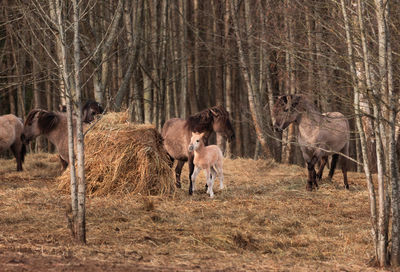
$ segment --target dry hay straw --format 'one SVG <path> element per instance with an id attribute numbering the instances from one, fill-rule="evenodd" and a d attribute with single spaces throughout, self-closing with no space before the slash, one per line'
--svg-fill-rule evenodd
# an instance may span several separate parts
<path id="1" fill-rule="evenodd" d="M 102 117 L 85 136 L 85 164 L 87 188 L 87 194 L 90 196 L 104 196 L 112 194 L 133 195 L 133 194 L 150 195 L 170 195 L 174 193 L 175 189 L 175 184 L 167 153 L 163 147 L 162 138 L 153 125 L 136 124 L 128 122 L 128 115 L 125 111 L 124 113 L 108 113 Z M 69 191 L 70 185 L 70 173 L 68 168 L 59 179 L 60 183 L 59 188 L 64 191 Z"/>

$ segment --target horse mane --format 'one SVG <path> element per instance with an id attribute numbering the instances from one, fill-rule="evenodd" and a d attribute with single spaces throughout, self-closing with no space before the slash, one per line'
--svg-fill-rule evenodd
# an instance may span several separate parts
<path id="1" fill-rule="evenodd" d="M 100 113 L 103 113 L 104 111 L 103 107 L 97 102 L 93 100 L 89 100 L 83 105 L 82 110 L 83 111 L 84 111 L 88 109 L 93 106 L 98 109 Z"/>
<path id="2" fill-rule="evenodd" d="M 58 124 L 60 120 L 58 114 L 54 112 L 50 112 L 45 110 L 39 109 L 34 109 L 29 113 L 25 122 L 25 124 L 33 123 L 32 122 L 33 120 L 36 115 L 38 115 L 38 127 L 42 133 L 46 134 L 53 130 Z"/>
<path id="3" fill-rule="evenodd" d="M 40 109 L 35 109 L 31 110 L 26 118 L 24 125 L 25 123 L 25 125 L 28 124 L 32 123 L 33 119 L 38 112 L 43 111 Z"/>
<path id="4" fill-rule="evenodd" d="M 228 113 L 223 106 L 220 105 L 205 109 L 204 110 L 193 115 L 188 117 L 186 121 L 186 125 L 189 130 L 193 132 L 198 132 L 211 131 L 214 118 L 224 118 L 224 121 L 225 120 L 229 118 L 229 114 Z"/>
<path id="5" fill-rule="evenodd" d="M 60 120 L 58 116 L 55 112 L 52 112 L 42 111 L 39 116 L 38 119 L 38 126 L 41 131 L 45 134 L 51 132 L 58 124 Z"/>

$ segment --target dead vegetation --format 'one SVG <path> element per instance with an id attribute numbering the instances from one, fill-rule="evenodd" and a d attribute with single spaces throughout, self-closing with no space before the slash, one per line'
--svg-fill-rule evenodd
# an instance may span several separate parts
<path id="1" fill-rule="evenodd" d="M 146 195 L 172 195 L 175 189 L 175 185 L 174 176 L 169 165 L 169 159 L 167 154 L 163 147 L 162 138 L 153 125 L 134 124 L 127 121 L 128 115 L 125 111 L 125 113 L 109 113 L 103 116 L 101 120 L 91 129 L 85 137 L 85 166 L 87 182 L 87 192 L 89 196 L 105 196 L 110 194 L 129 195 L 139 194 Z M 70 175 L 68 169 L 59 179 L 60 184 L 59 188 L 64 191 L 68 191 L 70 184 Z"/>
<path id="2" fill-rule="evenodd" d="M 299 271 L 322 270 L 366 271 L 375 269 L 368 266 L 373 250 L 370 233 L 368 197 L 362 174 L 349 173 L 350 191 L 344 190 L 340 173 L 335 176 L 333 183 L 323 181 L 318 191 L 310 193 L 305 190 L 306 170 L 296 166 L 280 165 L 268 160 L 255 161 L 246 159 L 226 160 L 224 167 L 226 187 L 222 192 L 216 188 L 214 200 L 210 199 L 203 189 L 205 178 L 203 174 L 199 175 L 196 193 L 191 197 L 187 195 L 188 186 L 187 178 L 183 180 L 183 189 L 177 190 L 174 197 L 139 195 L 114 195 L 90 197 L 87 202 L 87 212 L 88 246 L 78 246 L 73 243 L 65 219 L 65 205 L 68 201 L 68 195 L 58 192 L 56 177 L 59 166 L 56 155 L 37 154 L 28 156 L 24 173 L 15 172 L 15 162 L 11 160 L 0 160 L 0 260 L 8 270 L 30 270 L 97 271 L 153 270 L 157 271 L 204 270 L 244 271 L 255 270 L 294 270 Z M 187 167 L 184 167 L 183 177 L 187 177 Z"/>

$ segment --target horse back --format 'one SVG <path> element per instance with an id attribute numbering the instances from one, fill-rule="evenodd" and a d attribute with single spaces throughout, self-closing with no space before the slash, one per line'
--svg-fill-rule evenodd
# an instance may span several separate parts
<path id="1" fill-rule="evenodd" d="M 325 116 L 323 126 L 320 130 L 320 134 L 319 141 L 327 143 L 327 148 L 336 151 L 341 151 L 349 143 L 350 137 L 350 128 L 349 123 L 346 117 L 342 113 L 338 112 L 328 112 L 324 114 Z"/>
<path id="2" fill-rule="evenodd" d="M 0 116 L 0 149 L 6 149 L 8 148 L 17 141 L 20 141 L 20 137 L 23 131 L 23 124 L 19 118 L 12 114 L 8 114 L 6 115 Z"/>

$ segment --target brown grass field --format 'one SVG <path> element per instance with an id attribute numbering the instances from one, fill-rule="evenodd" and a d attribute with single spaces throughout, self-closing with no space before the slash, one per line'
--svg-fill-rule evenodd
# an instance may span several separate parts
<path id="1" fill-rule="evenodd" d="M 271 161 L 242 159 L 226 160 L 224 168 L 226 189 L 219 191 L 217 179 L 215 186 L 215 199 L 210 199 L 204 191 L 205 177 L 200 173 L 194 197 L 188 196 L 187 165 L 184 169 L 183 189 L 177 190 L 173 197 L 122 196 L 92 197 L 87 200 L 87 231 L 88 242 L 86 246 L 75 245 L 66 226 L 65 211 L 69 196 L 59 191 L 56 177 L 60 175 L 57 155 L 36 154 L 27 156 L 24 172 L 16 173 L 14 160 L 0 160 L 0 271 L 237 271 L 372 271 L 376 269 L 369 265 L 373 252 L 370 231 L 368 195 L 363 174 L 349 173 L 350 191 L 343 190 L 341 170 L 337 172 L 332 183 L 323 180 L 318 191 L 309 193 L 305 189 L 306 169 L 296 166 L 277 164 Z"/>

